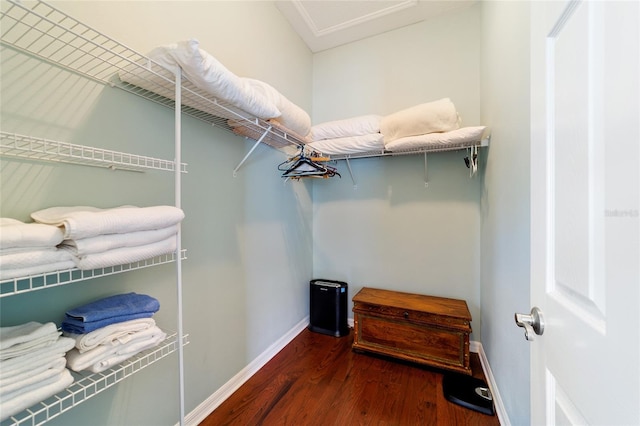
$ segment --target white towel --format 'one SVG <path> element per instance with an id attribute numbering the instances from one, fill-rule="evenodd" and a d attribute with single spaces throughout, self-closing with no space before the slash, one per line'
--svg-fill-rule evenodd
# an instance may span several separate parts
<path id="1" fill-rule="evenodd" d="M 5 378 L 0 379 L 0 390 L 19 382 L 25 381 L 32 377 L 50 369 L 58 369 L 60 370 L 66 366 L 66 357 L 57 354 L 47 361 L 35 366 L 29 368 L 24 371 Z"/>
<path id="2" fill-rule="evenodd" d="M 140 246 L 160 241 L 176 235 L 178 230 L 178 225 L 173 225 L 166 228 L 142 231 L 131 232 L 124 234 L 111 234 L 72 240 L 64 240 L 59 247 L 67 250 L 77 257 L 81 257 L 90 254 L 100 253 L 119 248 Z"/>
<path id="3" fill-rule="evenodd" d="M 125 344 L 132 340 L 136 333 L 137 333 L 155 326 L 155 320 L 152 318 L 142 318 L 109 325 L 85 334 L 75 334 L 63 332 L 64 336 L 72 338 L 76 341 L 75 346 L 81 354 L 102 345 L 107 346 L 112 346 Z"/>
<path id="4" fill-rule="evenodd" d="M 36 223 L 25 223 L 15 219 L 7 218 L 0 218 L 0 248 L 4 250 L 16 248 L 54 247 L 63 240 L 63 231 L 56 226 Z"/>
<path id="5" fill-rule="evenodd" d="M 22 268 L 10 269 L 4 268 L 0 269 L 0 280 L 5 280 L 26 277 L 33 275 L 56 272 L 75 268 L 75 263 L 71 260 L 67 260 L 65 261 L 31 266 Z"/>
<path id="6" fill-rule="evenodd" d="M 49 362 L 59 356 L 64 356 L 66 352 L 73 348 L 75 344 L 75 340 L 67 337 L 59 337 L 55 343 L 46 347 L 34 350 L 24 355 L 6 360 L 2 362 L 2 368 L 0 368 L 0 379 L 4 379 L 10 377 L 21 374 L 30 369 L 35 368 Z"/>
<path id="7" fill-rule="evenodd" d="M 166 334 L 155 325 L 146 330 L 141 331 L 131 336 L 131 340 L 124 344 L 109 346 L 103 345 L 82 353 L 75 347 L 66 354 L 68 368 L 76 371 L 89 370 L 93 372 L 100 372 L 144 350 L 155 346 L 166 338 Z"/>
<path id="8" fill-rule="evenodd" d="M 29 353 L 37 349 L 46 347 L 56 342 L 61 334 L 54 323 L 41 324 L 36 322 L 31 322 L 19 326 L 11 327 L 4 327 L 0 328 L 0 356 L 0 360 L 5 360 Z"/>
<path id="9" fill-rule="evenodd" d="M 175 235 L 164 240 L 141 246 L 133 247 L 124 247 L 115 249 L 102 253 L 89 254 L 85 256 L 75 258 L 76 267 L 83 270 L 87 270 L 112 266 L 135 262 L 161 255 L 175 252 L 177 245 Z"/>
<path id="10" fill-rule="evenodd" d="M 0 327 L 0 350 L 3 350 L 12 346 L 35 340 L 43 336 L 50 335 L 54 333 L 58 333 L 57 327 L 52 321 L 44 324 L 33 321 L 16 326 Z"/>
<path id="11" fill-rule="evenodd" d="M 54 263 L 72 260 L 71 254 L 64 250 L 60 250 L 54 247 L 50 248 L 30 250 L 7 253 L 0 254 L 0 269 L 15 269 L 26 268 L 34 266 Z"/>
<path id="12" fill-rule="evenodd" d="M 63 390 L 73 383 L 73 378 L 68 370 L 64 369 L 57 378 L 56 382 L 41 386 L 10 399 L 2 399 L 0 402 L 0 421 L 4 420 L 45 399 Z"/>
<path id="13" fill-rule="evenodd" d="M 14 380 L 10 383 L 3 383 L 0 387 L 0 399 L 9 399 L 14 397 L 25 391 L 32 389 L 34 385 L 41 386 L 54 382 L 63 370 L 65 369 L 66 363 L 65 357 L 60 356 L 51 367 L 33 374 L 19 376 L 21 380 Z"/>
<path id="14" fill-rule="evenodd" d="M 172 206 L 160 206 L 144 207 L 124 206 L 108 209 L 103 209 L 86 206 L 76 206 L 72 207 L 53 207 L 32 213 L 31 217 L 37 222 L 64 227 L 64 239 L 79 239 L 93 237 L 100 235 L 119 233 L 124 233 L 165 228 L 179 223 L 184 217 L 184 212 L 179 208 Z"/>

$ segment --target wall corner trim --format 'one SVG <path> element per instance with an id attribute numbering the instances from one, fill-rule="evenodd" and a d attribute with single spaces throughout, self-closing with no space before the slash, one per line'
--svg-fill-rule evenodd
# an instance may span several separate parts
<path id="1" fill-rule="evenodd" d="M 223 402 L 229 397 L 271 359 L 309 325 L 309 315 L 299 322 L 233 377 L 187 415 L 184 420 L 185 425 L 196 426 L 201 422 Z"/>
<path id="2" fill-rule="evenodd" d="M 511 424 L 499 392 L 497 384 L 493 375 L 486 355 L 482 345 L 479 341 L 470 341 L 470 351 L 473 352 L 478 353 L 482 368 L 493 398 L 495 410 L 501 426 L 511 426 Z"/>

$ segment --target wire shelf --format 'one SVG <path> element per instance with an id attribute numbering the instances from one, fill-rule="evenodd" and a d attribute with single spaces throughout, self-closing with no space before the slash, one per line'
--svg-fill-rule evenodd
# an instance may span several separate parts
<path id="1" fill-rule="evenodd" d="M 107 276 L 154 266 L 174 262 L 177 254 L 173 253 L 163 255 L 128 264 L 114 266 L 90 270 L 82 270 L 75 268 L 57 271 L 12 279 L 0 281 L 0 298 L 68 284 L 80 281 Z M 186 250 L 181 250 L 181 260 L 186 259 Z"/>
<path id="2" fill-rule="evenodd" d="M 178 347 L 177 333 L 168 333 L 167 337 L 159 346 L 142 352 L 125 361 L 117 366 L 99 373 L 71 372 L 75 381 L 65 390 L 45 400 L 2 422 L 0 426 L 11 426 L 26 425 L 35 426 L 43 424 L 118 383 L 126 378 L 176 351 Z M 188 334 L 182 337 L 182 346 L 188 345 Z"/>
<path id="3" fill-rule="evenodd" d="M 489 145 L 489 138 L 485 138 L 481 140 L 454 144 L 435 144 L 419 148 L 393 151 L 384 150 L 350 154 L 332 155 L 330 157 L 331 161 L 344 160 L 389 156 L 413 155 L 418 154 L 424 154 L 440 152 L 463 150 L 476 147 L 485 147 Z"/>
<path id="4" fill-rule="evenodd" d="M 175 172 L 175 162 L 167 160 L 97 148 L 12 133 L 6 132 L 0 132 L 0 155 L 6 157 L 21 158 L 33 160 L 59 162 L 106 168 L 114 170 L 124 170 L 141 172 L 150 169 Z M 181 163 L 180 168 L 181 173 L 187 173 L 187 164 Z"/>
<path id="5" fill-rule="evenodd" d="M 143 55 L 84 24 L 49 4 L 39 0 L 33 2 L 23 3 L 18 0 L 1 1 L 2 8 L 0 12 L 1 41 L 3 45 L 102 84 L 114 86 L 167 107 L 175 108 L 176 75 Z M 251 139 L 254 132 L 270 134 L 263 142 L 277 148 L 305 143 L 299 137 L 277 130 L 264 120 L 258 119 L 200 90 L 186 79 L 182 79 L 181 86 L 182 112 L 193 117 L 233 133 L 237 128 L 229 126 L 229 120 L 242 123 L 242 127 L 247 127 Z"/>

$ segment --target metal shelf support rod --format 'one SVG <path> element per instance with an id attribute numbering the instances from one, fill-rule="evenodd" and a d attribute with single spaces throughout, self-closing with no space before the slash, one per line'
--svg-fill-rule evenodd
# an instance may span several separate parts
<path id="1" fill-rule="evenodd" d="M 257 147 L 271 130 L 273 126 L 268 126 L 268 127 L 245 156 L 236 167 L 233 172 L 233 176 L 236 177 L 237 173 L 237 172 L 244 163 Z"/>

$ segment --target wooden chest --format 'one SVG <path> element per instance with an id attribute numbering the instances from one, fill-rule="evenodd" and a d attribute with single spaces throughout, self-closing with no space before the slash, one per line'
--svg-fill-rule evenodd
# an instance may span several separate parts
<path id="1" fill-rule="evenodd" d="M 471 316 L 465 301 L 460 300 L 369 288 L 364 287 L 353 297 L 354 327 L 354 337 L 353 350 L 364 351 L 383 355 L 467 374 L 471 374 L 469 351 L 469 341 Z"/>

